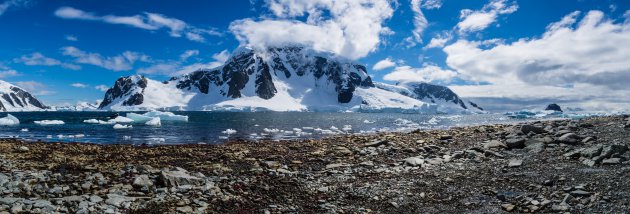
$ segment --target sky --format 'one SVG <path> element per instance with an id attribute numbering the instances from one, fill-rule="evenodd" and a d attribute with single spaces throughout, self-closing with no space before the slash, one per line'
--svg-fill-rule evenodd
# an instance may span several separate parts
<path id="1" fill-rule="evenodd" d="M 103 97 L 104 92 L 121 76 L 141 74 L 156 80 L 164 80 L 199 69 L 220 66 L 238 46 L 265 47 L 287 44 L 299 44 L 320 51 L 331 52 L 366 65 L 374 80 L 388 83 L 427 82 L 448 86 L 461 96 L 468 98 L 492 110 L 528 108 L 554 102 L 572 107 L 596 110 L 630 110 L 630 1 L 626 0 L 241 0 L 221 1 L 148 1 L 0 0 L 0 79 L 27 89 L 48 105 L 67 105 L 82 101 L 93 102 Z"/>

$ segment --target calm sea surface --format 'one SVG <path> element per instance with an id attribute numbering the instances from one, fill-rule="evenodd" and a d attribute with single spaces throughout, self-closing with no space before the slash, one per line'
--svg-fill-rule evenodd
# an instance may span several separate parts
<path id="1" fill-rule="evenodd" d="M 163 121 L 161 126 L 149 126 L 142 123 L 128 123 L 133 128 L 125 129 L 114 129 L 112 124 L 104 125 L 83 123 L 84 120 L 93 119 L 107 120 L 112 112 L 16 112 L 11 114 L 20 120 L 20 125 L 0 126 L 0 137 L 17 137 L 30 140 L 73 142 L 86 142 L 106 144 L 116 143 L 129 144 L 180 144 L 201 143 L 214 144 L 223 142 L 229 139 L 278 139 L 320 138 L 334 134 L 348 133 L 361 134 L 383 131 L 408 131 L 416 129 L 443 129 L 455 126 L 463 126 L 483 124 L 510 123 L 525 121 L 524 119 L 515 119 L 499 114 L 465 115 L 433 115 L 378 113 L 334 113 L 270 112 L 173 112 L 177 114 L 190 116 L 188 122 L 178 121 Z M 40 125 L 33 123 L 40 120 L 61 120 L 66 123 L 62 125 Z M 1 113 L 0 117 L 5 117 L 7 113 Z M 121 117 L 127 114 L 121 111 Z"/>

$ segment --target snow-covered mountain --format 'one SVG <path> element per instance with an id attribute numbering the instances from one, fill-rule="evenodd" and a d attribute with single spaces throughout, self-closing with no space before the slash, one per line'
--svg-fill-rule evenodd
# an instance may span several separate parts
<path id="1" fill-rule="evenodd" d="M 59 111 L 97 111 L 100 104 L 100 101 L 94 102 L 90 102 L 80 101 L 75 105 L 55 106 L 51 107 L 52 110 Z"/>
<path id="2" fill-rule="evenodd" d="M 443 112 L 452 112 L 463 111 L 480 113 L 484 111 L 484 109 L 472 101 L 462 99 L 455 93 L 447 87 L 443 86 L 426 83 L 402 83 L 399 85 L 393 85 L 382 83 L 375 83 L 376 87 L 381 89 L 398 93 L 409 97 L 438 105 L 438 111 Z"/>
<path id="3" fill-rule="evenodd" d="M 19 111 L 39 111 L 44 110 L 49 108 L 45 105 L 28 92 L 14 85 L 4 81 L 0 80 L 0 111 L 10 112 Z"/>
<path id="4" fill-rule="evenodd" d="M 299 47 L 285 47 L 262 50 L 254 50 L 247 48 L 238 48 L 224 65 L 213 69 L 204 69 L 162 82 L 150 79 L 140 75 L 119 78 L 112 87 L 107 91 L 99 109 L 112 110 L 147 110 L 152 109 L 177 110 L 257 111 L 261 110 L 282 111 L 398 111 L 434 113 L 438 111 L 438 105 L 393 91 L 376 87 L 367 73 L 367 67 L 333 55 Z"/>

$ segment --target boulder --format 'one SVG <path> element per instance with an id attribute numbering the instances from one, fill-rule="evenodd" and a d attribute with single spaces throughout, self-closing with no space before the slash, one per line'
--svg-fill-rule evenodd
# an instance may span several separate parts
<path id="1" fill-rule="evenodd" d="M 506 139 L 506 144 L 509 149 L 520 149 L 525 147 L 525 144 L 526 140 L 522 138 L 512 138 L 507 140 Z"/>
<path id="2" fill-rule="evenodd" d="M 554 103 L 553 104 L 549 104 L 545 109 L 545 110 L 556 111 L 563 112 L 563 111 L 559 105 Z"/>
<path id="3" fill-rule="evenodd" d="M 404 161 L 406 165 L 413 166 L 422 166 L 420 165 L 424 164 L 424 160 L 420 158 L 416 157 L 409 157 L 411 158 L 406 158 Z"/>
<path id="4" fill-rule="evenodd" d="M 145 187 L 149 187 L 153 186 L 153 182 L 152 181 L 148 176 L 149 175 L 140 175 L 136 177 L 135 178 L 133 182 L 133 186 L 139 188 Z"/>
<path id="5" fill-rule="evenodd" d="M 526 124 L 528 125 L 525 125 L 521 126 L 521 132 L 525 134 L 530 134 L 528 133 L 532 132 L 536 134 L 541 134 L 545 132 L 544 128 L 540 127 L 539 127 L 532 125 Z"/>
<path id="6" fill-rule="evenodd" d="M 558 138 L 558 142 L 566 144 L 573 145 L 577 144 L 578 141 L 579 143 L 580 137 L 578 136 L 574 133 L 567 133 L 565 134 L 564 134 Z"/>
<path id="7" fill-rule="evenodd" d="M 160 174 L 160 178 L 164 185 L 170 187 L 177 187 L 183 185 L 201 186 L 204 183 L 204 179 L 199 177 L 194 176 L 189 174 L 185 169 L 178 167 L 162 170 Z"/>
<path id="8" fill-rule="evenodd" d="M 485 149 L 500 148 L 507 148 L 507 145 L 504 143 L 500 141 L 496 140 L 493 140 L 489 141 L 483 145 Z"/>
<path id="9" fill-rule="evenodd" d="M 591 158 L 598 156 L 601 154 L 603 147 L 602 145 L 595 145 L 581 151 L 580 154 L 582 157 Z"/>

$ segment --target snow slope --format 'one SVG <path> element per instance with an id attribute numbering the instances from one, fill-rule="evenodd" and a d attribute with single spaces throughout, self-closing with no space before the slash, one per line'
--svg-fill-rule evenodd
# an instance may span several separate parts
<path id="1" fill-rule="evenodd" d="M 0 80 L 0 111 L 5 111 L 9 112 L 18 111 L 39 111 L 44 110 L 49 108 L 38 100 L 32 95 L 19 87 L 4 81 Z"/>

